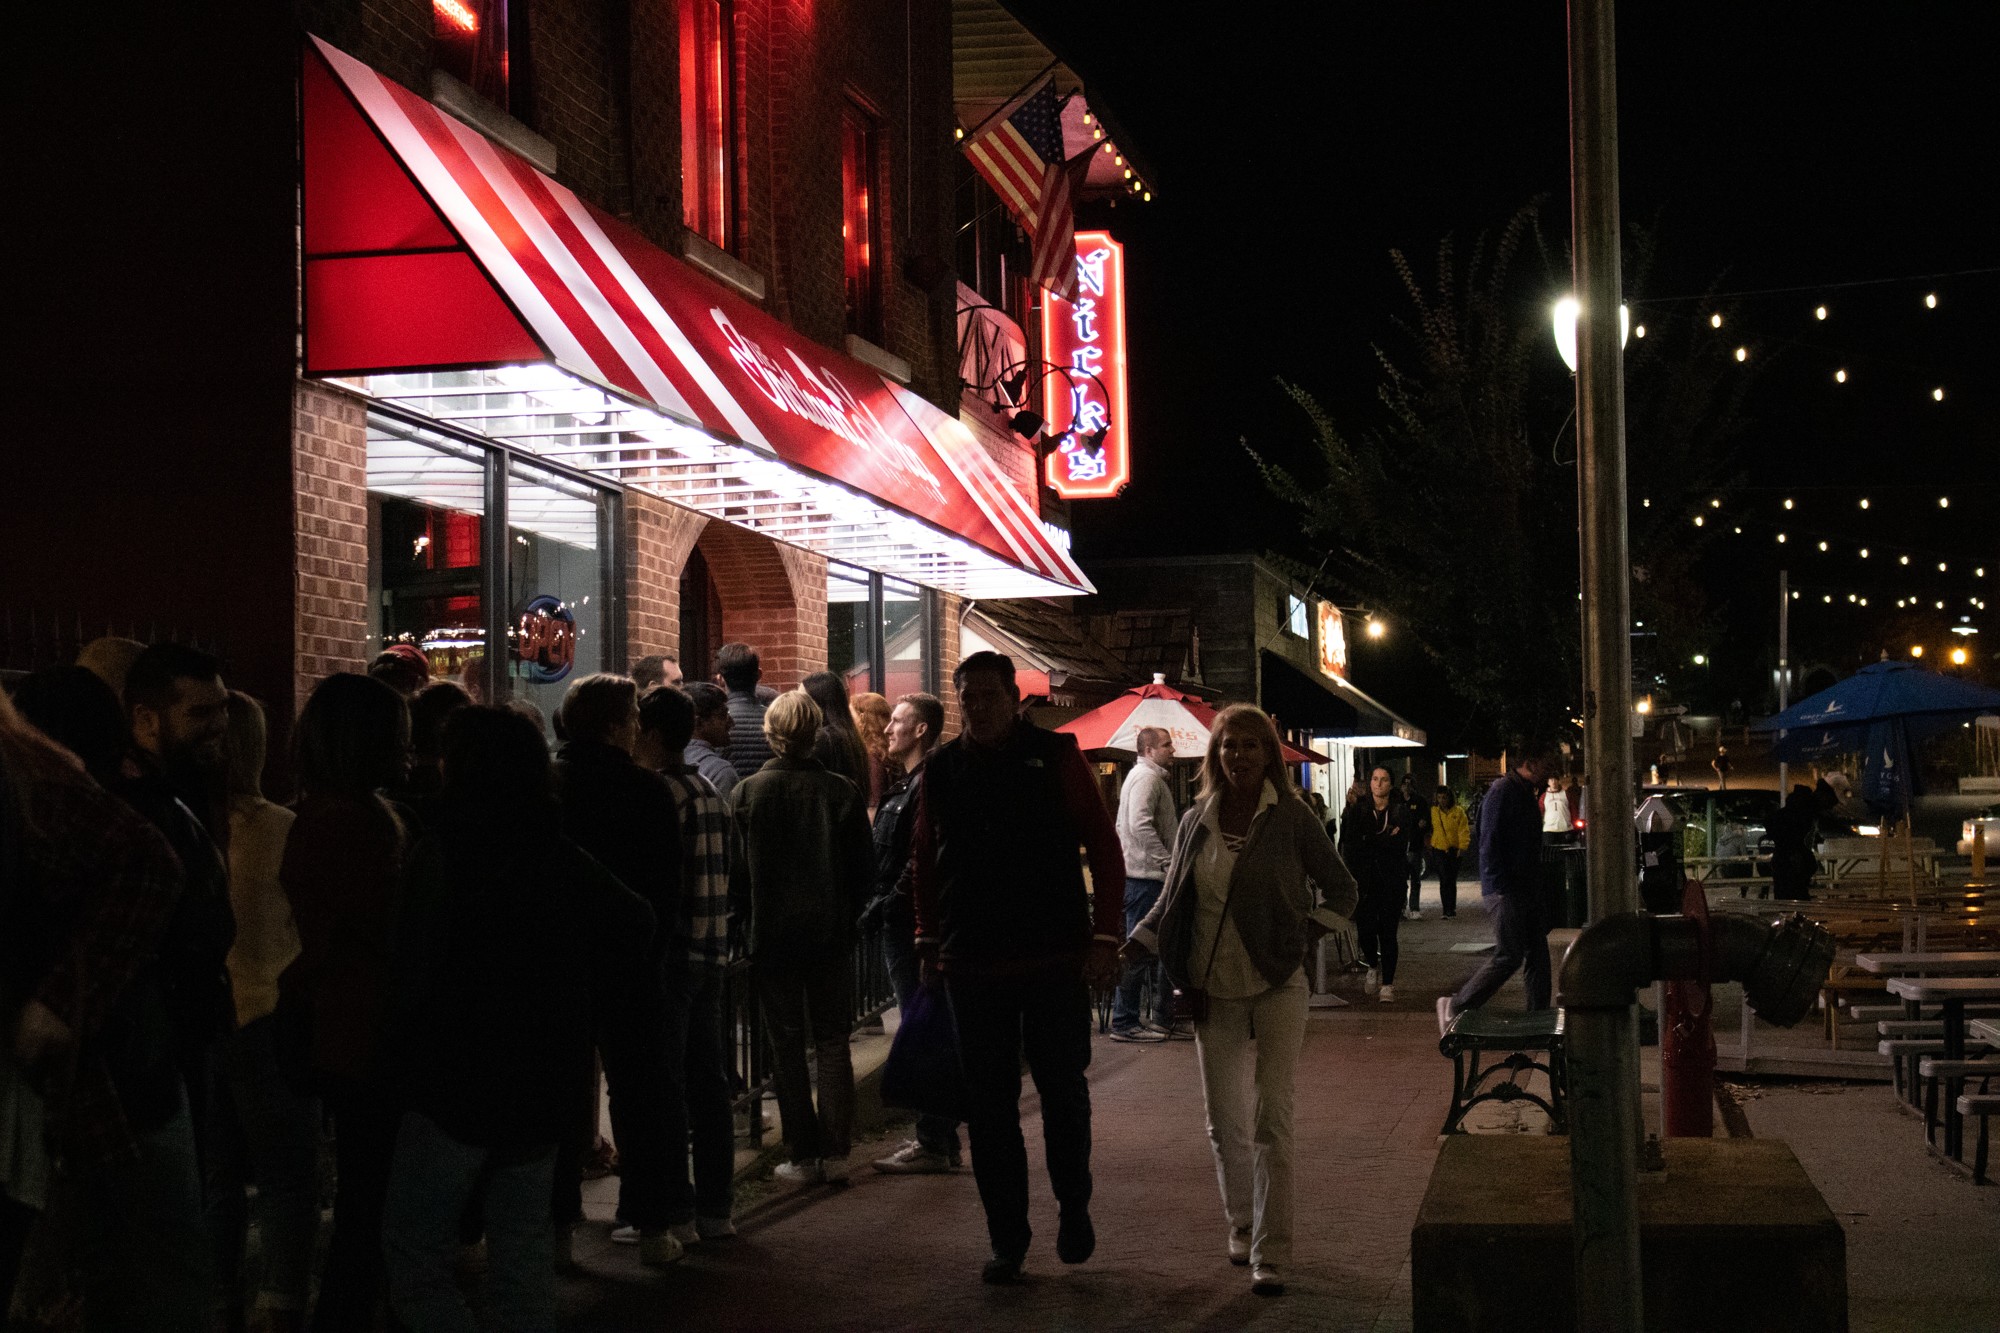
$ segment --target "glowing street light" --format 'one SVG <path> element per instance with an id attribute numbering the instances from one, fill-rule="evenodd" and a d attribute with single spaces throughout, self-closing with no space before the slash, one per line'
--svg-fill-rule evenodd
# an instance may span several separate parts
<path id="1" fill-rule="evenodd" d="M 1365 622 L 1365 633 L 1368 638 L 1378 640 L 1384 637 L 1386 633 L 1386 623 L 1370 615 Z"/>
<path id="2" fill-rule="evenodd" d="M 1566 366 L 1574 373 L 1577 367 L 1576 340 L 1576 328 L 1581 309 L 1580 304 L 1573 296 L 1567 296 L 1556 302 L 1552 310 L 1552 326 L 1557 348 Z M 1620 304 L 1620 347 L 1624 347 L 1629 340 L 1631 332 L 1629 309 Z"/>
<path id="3" fill-rule="evenodd" d="M 1909 653 L 1912 658 L 1921 658 L 1924 654 L 1924 647 L 1920 644 L 1910 646 Z"/>

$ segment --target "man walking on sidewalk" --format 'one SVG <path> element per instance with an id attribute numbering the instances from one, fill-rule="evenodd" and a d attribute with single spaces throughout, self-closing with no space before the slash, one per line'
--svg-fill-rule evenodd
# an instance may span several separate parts
<path id="1" fill-rule="evenodd" d="M 1167 768 L 1173 758 L 1172 734 L 1164 728 L 1142 727 L 1135 737 L 1139 758 L 1122 785 L 1115 826 L 1125 861 L 1124 919 L 1127 935 L 1147 916 L 1161 892 L 1171 855 L 1168 841 L 1178 824 Z M 1110 1034 L 1113 1041 L 1152 1042 L 1166 1039 L 1169 1030 L 1164 1021 L 1164 999 L 1157 960 L 1127 966 L 1115 996 Z M 1140 1013 L 1141 988 L 1150 975 L 1154 982 L 1155 1025 L 1143 1024 Z"/>
<path id="2" fill-rule="evenodd" d="M 887 759 L 903 771 L 884 790 L 872 824 L 877 862 L 876 895 L 865 915 L 868 929 L 880 931 L 883 957 L 900 1010 L 905 1013 L 921 980 L 915 943 L 916 923 L 909 876 L 911 852 L 923 767 L 940 740 L 944 722 L 943 703 L 930 693 L 904 694 L 894 707 L 884 734 Z M 873 1164 L 877 1171 L 892 1174 L 944 1173 L 959 1167 L 961 1159 L 957 1120 L 919 1110 L 912 1140 Z"/>
<path id="3" fill-rule="evenodd" d="M 1029 1242 L 1027 1155 L 1019 1121 L 1020 1067 L 1024 1054 L 1040 1096 L 1047 1168 L 1061 1210 L 1056 1249 L 1063 1263 L 1082 1263 L 1095 1251 L 1090 1203 L 1090 989 L 1116 981 L 1124 865 L 1115 830 L 1074 739 L 1037 728 L 1019 718 L 1019 696 L 1012 660 L 990 650 L 965 657 L 954 673 L 965 731 L 935 754 L 926 767 L 915 834 L 914 866 L 919 952 L 926 973 L 942 971 L 954 1015 L 966 1081 L 975 1172 L 993 1251 L 982 1280 L 998 1284 L 1018 1282 Z M 1087 899 L 1078 848 L 1087 849 L 1096 899 Z"/>
<path id="4" fill-rule="evenodd" d="M 1549 926 L 1541 900 L 1540 869 L 1542 838 L 1536 791 L 1551 766 L 1540 752 L 1529 750 L 1510 773 L 1491 784 L 1482 804 L 1479 834 L 1479 855 L 1482 893 L 1493 922 L 1496 948 L 1479 970 L 1452 996 L 1439 997 L 1437 1005 L 1441 1033 L 1459 1012 L 1485 1004 L 1517 970 L 1524 970 L 1529 1010 L 1546 1010 L 1551 1003 L 1551 975 L 1547 941 Z"/>
<path id="5" fill-rule="evenodd" d="M 1437 790 L 1429 822 L 1429 845 L 1432 864 L 1438 877 L 1443 919 L 1453 919 L 1456 914 L 1457 879 L 1462 855 L 1470 846 L 1471 836 L 1467 814 L 1456 802 L 1450 787 L 1440 785 Z"/>

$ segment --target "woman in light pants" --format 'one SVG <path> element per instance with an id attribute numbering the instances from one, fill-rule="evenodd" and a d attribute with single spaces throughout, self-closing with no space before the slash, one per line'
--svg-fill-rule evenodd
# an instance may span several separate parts
<path id="1" fill-rule="evenodd" d="M 1181 820 L 1161 897 L 1125 946 L 1131 961 L 1157 951 L 1172 984 L 1196 997 L 1195 1030 L 1208 1122 L 1228 1224 L 1228 1259 L 1252 1267 L 1253 1292 L 1281 1294 L 1291 1254 L 1294 1185 L 1292 1131 L 1294 1069 L 1304 1038 L 1308 996 L 1304 962 L 1309 946 L 1328 930 L 1344 930 L 1358 900 L 1356 885 L 1283 763 L 1274 723 L 1254 705 L 1233 705 L 1218 714 L 1202 765 L 1200 798 Z"/>

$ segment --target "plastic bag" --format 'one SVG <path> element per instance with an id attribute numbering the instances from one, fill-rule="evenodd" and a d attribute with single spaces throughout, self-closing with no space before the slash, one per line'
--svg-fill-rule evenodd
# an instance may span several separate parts
<path id="1" fill-rule="evenodd" d="M 900 1024 L 883 1070 L 880 1090 L 883 1103 L 957 1120 L 964 1119 L 967 1098 L 952 1012 L 944 985 L 932 983 L 917 986 L 901 1013 Z"/>

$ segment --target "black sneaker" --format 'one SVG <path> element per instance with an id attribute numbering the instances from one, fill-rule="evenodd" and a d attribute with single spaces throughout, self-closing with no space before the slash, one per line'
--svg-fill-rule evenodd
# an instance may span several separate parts
<path id="1" fill-rule="evenodd" d="M 1023 1281 L 1022 1258 L 996 1254 L 983 1266 L 981 1279 L 983 1283 L 991 1285 L 1016 1285 Z"/>
<path id="2" fill-rule="evenodd" d="M 1153 1043 L 1168 1040 L 1167 1034 L 1146 1029 L 1141 1026 L 1131 1028 L 1113 1028 L 1109 1034 L 1110 1039 L 1117 1042 L 1136 1043 Z"/>
<path id="3" fill-rule="evenodd" d="M 1093 1255 L 1096 1241 L 1094 1226 L 1086 1209 L 1063 1209 L 1060 1219 L 1056 1247 L 1057 1256 L 1063 1264 L 1075 1265 L 1086 1261 Z"/>

